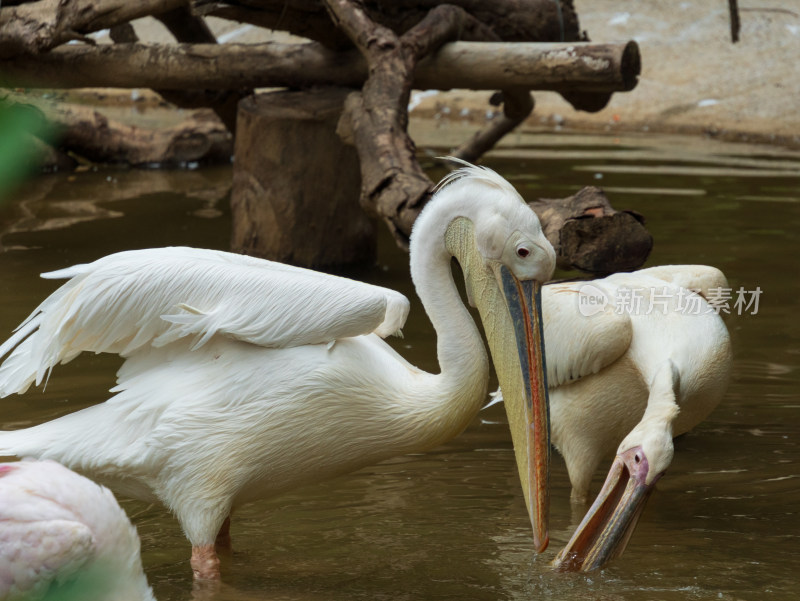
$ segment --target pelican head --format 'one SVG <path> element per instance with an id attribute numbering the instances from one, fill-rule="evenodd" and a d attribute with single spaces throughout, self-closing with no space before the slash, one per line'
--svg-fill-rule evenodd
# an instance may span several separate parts
<path id="1" fill-rule="evenodd" d="M 678 413 L 678 406 L 670 399 L 651 398 L 642 420 L 619 445 L 615 459 L 600 492 L 566 547 L 560 552 L 553 562 L 554 568 L 565 571 L 590 571 L 600 568 L 624 552 L 646 503 L 658 481 L 671 463 L 673 458 L 672 424 Z"/>
<path id="2" fill-rule="evenodd" d="M 445 234 L 445 246 L 449 254 L 457 259 L 463 271 L 469 303 L 478 309 L 499 381 L 504 395 L 521 483 L 533 530 L 535 546 L 540 553 L 548 544 L 547 520 L 549 505 L 549 419 L 543 333 L 541 318 L 541 284 L 552 277 L 555 264 L 555 252 L 543 234 L 538 218 L 513 187 L 504 179 L 489 169 L 468 165 L 445 177 L 436 196 L 452 195 L 463 208 L 449 221 Z"/>

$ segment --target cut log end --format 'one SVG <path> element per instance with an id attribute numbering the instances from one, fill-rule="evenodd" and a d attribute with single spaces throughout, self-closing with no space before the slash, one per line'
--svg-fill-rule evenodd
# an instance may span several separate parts
<path id="1" fill-rule="evenodd" d="M 629 41 L 624 47 L 622 54 L 621 65 L 620 70 L 624 87 L 622 91 L 629 91 L 634 89 L 638 82 L 638 78 L 641 73 L 641 58 L 638 45 L 635 41 Z"/>
<path id="2" fill-rule="evenodd" d="M 629 212 L 622 211 L 600 217 L 588 217 L 584 219 L 571 219 L 566 222 L 560 232 L 560 243 L 557 255 L 557 263 L 561 269 L 573 269 L 597 275 L 606 275 L 610 273 L 632 271 L 642 266 L 652 250 L 653 238 L 636 215 Z"/>
<path id="3" fill-rule="evenodd" d="M 644 219 L 633 211 L 615 211 L 602 189 L 589 185 L 572 196 L 560 199 L 542 199 L 529 203 L 541 220 L 544 233 L 556 251 L 558 268 L 566 270 L 577 270 L 597 275 L 634 270 L 644 264 L 653 246 L 653 238 L 644 226 Z"/>

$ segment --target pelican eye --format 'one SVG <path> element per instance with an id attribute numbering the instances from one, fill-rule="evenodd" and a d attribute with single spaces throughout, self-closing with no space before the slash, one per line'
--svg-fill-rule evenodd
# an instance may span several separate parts
<path id="1" fill-rule="evenodd" d="M 516 252 L 517 252 L 518 257 L 525 258 L 530 255 L 530 250 L 527 248 L 523 247 L 519 247 Z"/>
<path id="2" fill-rule="evenodd" d="M 634 460 L 636 464 L 639 464 L 641 462 L 641 458 L 639 454 L 638 453 L 634 456 Z"/>

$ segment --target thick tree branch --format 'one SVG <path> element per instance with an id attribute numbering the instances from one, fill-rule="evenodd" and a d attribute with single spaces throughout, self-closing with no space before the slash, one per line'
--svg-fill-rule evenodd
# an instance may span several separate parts
<path id="1" fill-rule="evenodd" d="M 326 0 L 333 20 L 348 35 L 367 61 L 369 74 L 361 92 L 351 94 L 345 104 L 345 113 L 361 162 L 362 184 L 361 203 L 364 208 L 384 219 L 400 245 L 406 247 L 414 220 L 432 191 L 433 184 L 416 161 L 416 147 L 407 132 L 408 116 L 407 109 L 414 69 L 419 59 L 465 31 L 468 25 L 472 31 L 480 31 L 481 27 L 471 16 L 455 6 L 441 5 L 431 10 L 426 17 L 401 37 L 389 29 L 373 22 L 359 4 L 346 0 Z"/>
<path id="2" fill-rule="evenodd" d="M 188 0 L 138 0 L 134 2 L 127 0 L 41 0 L 35 2 L 0 9 L 0 58 L 9 58 L 20 55 L 45 52 L 71 40 L 78 39 L 91 43 L 86 34 L 102 29 L 113 27 L 131 20 L 171 10 L 188 4 Z"/>
<path id="3" fill-rule="evenodd" d="M 450 4 L 444 4 L 434 8 L 417 24 L 403 35 L 401 40 L 405 48 L 413 54 L 415 64 L 426 56 L 436 54 L 445 43 L 455 40 L 483 42 L 500 41 L 499 37 L 493 30 L 458 7 Z"/>
<path id="4" fill-rule="evenodd" d="M 421 169 L 415 157 L 415 146 L 407 133 L 407 107 L 416 55 L 411 48 L 404 48 L 397 35 L 389 29 L 373 22 L 359 6 L 346 0 L 325 0 L 334 23 L 345 32 L 367 61 L 369 75 L 360 93 L 355 92 L 346 99 L 343 119 L 348 119 L 361 164 L 362 182 L 360 202 L 365 210 L 384 219 L 400 245 L 406 247 L 412 226 L 433 184 Z"/>
<path id="5" fill-rule="evenodd" d="M 462 145 L 452 153 L 455 157 L 473 163 L 481 156 L 492 148 L 497 142 L 523 122 L 532 112 L 534 105 L 533 97 L 527 90 L 511 89 L 502 91 L 503 114 L 495 118 L 482 130 L 476 133 L 472 139 Z"/>
<path id="6" fill-rule="evenodd" d="M 525 42 L 533 40 L 558 42 L 585 40 L 578 23 L 578 19 L 571 0 L 447 0 L 447 4 L 455 5 L 471 15 L 479 22 L 487 24 L 498 38 L 506 41 Z M 195 0 L 195 11 L 274 29 L 280 29 L 321 42 L 329 48 L 341 49 L 353 46 L 344 32 L 331 27 L 322 2 L 318 0 L 237 0 L 233 2 L 214 2 L 209 4 L 201 0 Z M 445 3 L 441 0 L 363 0 L 360 4 L 368 17 L 374 22 L 390 29 L 398 35 L 405 33 L 422 20 L 432 8 Z"/>

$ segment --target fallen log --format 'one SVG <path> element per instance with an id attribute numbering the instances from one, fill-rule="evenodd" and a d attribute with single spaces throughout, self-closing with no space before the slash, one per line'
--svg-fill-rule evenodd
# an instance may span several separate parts
<path id="1" fill-rule="evenodd" d="M 58 149 L 98 163 L 107 163 L 177 165 L 198 161 L 223 162 L 230 159 L 233 147 L 231 136 L 222 123 L 213 118 L 191 117 L 176 125 L 151 129 L 125 124 L 108 118 L 92 108 L 73 106 L 61 108 L 47 116 L 52 125 Z"/>
<path id="2" fill-rule="evenodd" d="M 94 46 L 72 45 L 58 48 L 46 54 L 0 61 L 0 86 L 35 88 L 113 87 L 176 90 L 198 89 L 219 90 L 266 87 L 308 87 L 316 85 L 360 87 L 368 76 L 366 61 L 355 51 L 336 53 L 316 43 L 294 44 L 265 43 L 261 44 L 199 44 L 159 45 L 121 44 Z M 636 84 L 640 69 L 638 45 L 631 41 L 615 44 L 575 43 L 525 43 L 453 42 L 445 45 L 436 53 L 421 60 L 414 73 L 412 86 L 419 89 L 447 89 L 458 88 L 485 90 L 513 88 L 567 92 L 579 90 L 602 93 L 631 90 Z"/>

